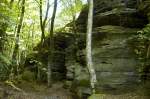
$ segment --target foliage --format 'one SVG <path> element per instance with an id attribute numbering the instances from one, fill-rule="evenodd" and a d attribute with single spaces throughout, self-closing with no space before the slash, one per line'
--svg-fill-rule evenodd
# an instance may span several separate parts
<path id="1" fill-rule="evenodd" d="M 147 25 L 147 26 L 140 31 L 138 31 L 138 38 L 142 40 L 142 39 L 145 40 L 143 39 L 150 40 L 150 24 Z"/>
<path id="2" fill-rule="evenodd" d="M 25 80 L 26 81 L 31 81 L 35 80 L 35 74 L 32 72 L 28 70 L 25 70 L 22 75 L 21 79 Z"/>
<path id="3" fill-rule="evenodd" d="M 18 41 L 19 49 L 17 53 L 17 67 L 16 65 L 12 65 L 13 61 L 9 61 L 13 58 L 12 56 L 14 51 L 16 40 L 17 27 L 20 19 L 21 9 L 21 0 L 12 0 L 12 4 L 10 0 L 0 0 L 0 53 L 0 75 L 4 77 L 2 78 L 0 76 L 0 79 L 5 79 L 3 80 L 7 79 L 10 74 L 12 67 L 18 69 L 19 73 L 23 73 L 23 75 L 32 76 L 33 76 L 31 73 L 27 72 L 27 73 L 22 71 L 26 69 L 26 67 L 23 67 L 27 56 L 31 53 L 32 53 L 35 47 L 40 41 L 41 37 L 41 33 L 39 17 L 39 0 L 26 0 L 25 7 L 25 13 L 23 23 L 19 37 Z M 77 16 L 81 10 L 83 6 L 83 1 L 81 0 L 60 0 L 58 3 L 59 6 L 61 6 L 61 9 L 58 9 L 58 11 L 56 19 L 56 23 L 55 28 L 58 29 L 57 27 L 61 28 L 62 27 L 67 23 L 65 22 L 69 23 L 72 21 L 72 17 L 73 15 Z M 35 66 L 35 71 L 30 71 L 35 73 L 35 77 L 45 81 L 47 73 L 47 68 L 46 70 L 45 65 L 41 64 L 39 61 L 33 60 L 36 61 Z M 53 4 L 53 1 L 49 0 L 50 2 L 50 9 L 48 17 L 48 21 L 46 23 L 45 34 L 48 35 L 49 28 L 49 24 L 51 20 L 51 16 Z M 42 0 L 43 2 L 43 14 L 41 15 L 45 16 L 46 10 L 45 4 L 46 5 L 47 4 L 46 0 Z M 24 77 L 25 79 L 29 77 Z M 57 21 L 57 20 L 61 20 L 62 21 Z"/>
<path id="4" fill-rule="evenodd" d="M 7 46 L 7 44 L 5 44 L 7 40 L 7 36 L 6 31 L 8 27 L 9 25 L 10 27 L 11 20 L 9 14 L 10 14 L 10 10 L 7 0 L 1 0 L 0 3 L 0 80 L 6 80 L 8 78 L 10 71 L 10 62 L 11 64 L 9 57 L 6 53 L 5 49 Z"/>
<path id="5" fill-rule="evenodd" d="M 76 20 L 76 18 L 77 18 L 80 12 L 83 7 L 84 4 L 83 3 L 84 0 L 83 1 L 81 0 L 61 0 L 62 8 L 61 12 L 58 14 L 58 16 L 64 23 L 65 21 L 65 24 L 62 25 L 66 25 L 66 23 L 70 23 L 71 22 L 74 20 L 74 16 Z"/>
<path id="6" fill-rule="evenodd" d="M 1 52 L 0 55 L 0 80 L 6 80 L 8 77 L 10 73 L 10 66 L 11 62 L 9 58 L 8 57 L 7 58 L 5 54 L 4 56 Z"/>
<path id="7" fill-rule="evenodd" d="M 150 61 L 149 63 L 150 59 L 150 24 L 146 25 L 146 27 L 139 31 L 138 31 L 136 36 L 134 36 L 133 41 L 135 44 L 131 46 L 134 46 L 134 52 L 135 52 L 137 56 L 140 61 L 140 64 L 139 71 L 141 74 L 142 80 L 144 76 L 147 75 L 148 71 L 149 73 L 150 67 Z"/>
<path id="8" fill-rule="evenodd" d="M 71 16 L 80 12 L 83 6 L 83 5 L 81 0 L 62 0 L 62 5 L 64 5 L 62 12 L 59 14 L 62 16 L 66 16 L 64 15 Z"/>

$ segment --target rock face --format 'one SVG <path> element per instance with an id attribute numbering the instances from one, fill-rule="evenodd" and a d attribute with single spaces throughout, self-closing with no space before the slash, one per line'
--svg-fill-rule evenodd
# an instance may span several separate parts
<path id="1" fill-rule="evenodd" d="M 68 53 L 64 50 L 70 45 L 73 44 L 74 40 L 73 35 L 68 33 L 57 33 L 59 34 L 55 35 L 54 40 L 54 47 L 55 51 L 52 53 L 54 53 L 53 64 L 54 64 L 52 68 L 51 66 L 52 73 L 52 77 L 53 81 L 58 81 L 66 79 L 66 65 L 65 67 L 66 62 L 64 61 L 66 61 L 65 57 L 66 59 L 66 53 Z M 47 38 L 44 43 L 42 48 L 40 44 L 38 45 L 37 46 L 34 50 L 35 53 L 30 54 L 26 60 L 25 65 L 26 68 L 32 71 L 36 71 L 37 73 L 37 69 L 40 67 L 41 71 L 40 69 L 41 74 L 43 71 L 43 69 L 47 68 L 48 57 L 48 53 L 49 47 L 48 49 L 49 45 L 48 47 L 49 38 Z M 45 77 L 47 76 L 46 73 L 48 71 L 44 71 L 44 75 L 40 75 L 42 76 L 41 79 L 42 80 L 46 81 L 47 78 Z M 39 67 L 37 62 L 41 63 Z"/>
<path id="2" fill-rule="evenodd" d="M 138 84 L 140 80 L 139 76 L 138 71 L 139 62 L 131 46 L 133 46 L 128 43 L 128 40 L 130 40 L 132 36 L 136 34 L 136 32 L 140 29 L 132 28 L 127 28 L 120 26 L 105 25 L 100 27 L 94 28 L 93 33 L 92 53 L 93 61 L 93 65 L 95 68 L 98 82 L 97 83 L 97 90 L 100 91 L 108 91 L 110 90 L 119 94 L 119 90 L 120 90 L 125 88 L 134 87 L 132 86 Z M 74 68 L 74 72 L 70 72 L 70 69 L 67 70 L 68 75 L 74 74 L 76 76 L 72 76 L 73 84 L 73 86 L 77 86 L 75 88 L 82 93 L 87 94 L 91 93 L 88 91 L 90 87 L 89 85 L 89 81 L 90 77 L 86 66 L 81 63 L 85 62 L 85 48 L 83 48 L 79 50 L 78 49 L 77 54 L 79 53 L 80 56 L 77 55 L 78 59 L 79 57 L 79 62 L 71 62 L 72 68 Z M 83 35 L 79 37 L 83 38 L 82 39 L 86 36 Z M 84 46 L 85 41 L 82 41 L 82 42 Z M 67 61 L 71 61 L 69 58 Z"/>
<path id="3" fill-rule="evenodd" d="M 98 85 L 100 85 L 104 88 L 110 87 L 115 88 L 119 86 L 127 86 L 133 83 L 138 82 L 138 76 L 137 71 L 138 67 L 138 62 L 134 54 L 134 53 L 130 47 L 131 45 L 128 44 L 128 39 L 132 36 L 137 32 L 137 29 L 123 28 L 125 27 L 115 26 L 103 26 L 95 29 L 97 31 L 96 33 L 97 37 L 99 35 L 104 35 L 105 33 L 105 37 L 101 40 L 99 40 L 95 38 L 93 42 L 93 64 L 97 73 Z"/>
<path id="4" fill-rule="evenodd" d="M 93 23 L 94 27 L 97 27 L 105 25 L 114 25 L 127 27 L 136 28 L 140 28 L 144 27 L 144 25 L 148 22 L 145 16 L 138 12 L 137 9 L 138 3 L 137 1 L 139 0 L 100 0 L 102 1 L 95 0 L 94 14 Z M 78 18 L 76 23 L 79 31 L 79 32 L 83 31 L 84 33 L 86 29 L 87 15 L 88 11 L 87 7 L 85 7 Z"/>
<path id="5" fill-rule="evenodd" d="M 142 28 L 148 23 L 147 17 L 140 13 L 144 13 L 143 10 L 137 10 L 141 2 L 136 2 L 139 0 L 94 0 L 95 7 L 94 8 L 94 19 L 92 48 L 93 64 L 95 68 L 98 81 L 97 84 L 97 90 L 100 91 L 102 90 L 105 91 L 111 90 L 120 92 L 122 91 L 118 91 L 123 88 L 128 88 L 138 83 L 140 79 L 139 78 L 138 70 L 139 62 L 131 46 L 128 42 L 135 33 Z M 52 67 L 52 74 L 54 78 L 62 78 L 58 80 L 66 79 L 66 85 L 74 91 L 78 92 L 79 96 L 81 93 L 90 94 L 89 74 L 86 66 L 85 55 L 85 39 L 86 35 L 85 30 L 86 32 L 87 10 L 86 6 L 82 11 L 79 17 L 76 22 L 77 27 L 78 31 L 76 40 L 73 33 L 61 33 L 55 36 L 55 49 L 56 51 L 54 55 L 55 63 L 54 67 Z M 43 58 L 47 56 L 47 47 L 42 52 L 42 62 L 46 60 Z M 47 42 L 49 41 L 45 41 L 45 43 Z"/>
<path id="6" fill-rule="evenodd" d="M 138 84 L 140 80 L 138 70 L 139 66 L 139 62 L 136 55 L 135 55 L 134 51 L 128 41 L 132 38 L 131 37 L 137 33 L 137 31 L 144 27 L 148 22 L 148 19 L 146 15 L 142 14 L 143 11 L 141 9 L 141 13 L 137 8 L 144 2 L 138 2 L 138 0 L 104 0 L 98 1 L 100 0 L 95 0 L 94 17 L 93 22 L 94 20 L 93 29 L 93 38 L 92 45 L 93 51 L 92 49 L 93 57 L 93 65 L 95 68 L 97 76 L 98 81 L 97 84 L 97 90 L 100 91 L 104 91 L 113 90 L 114 94 L 115 92 L 119 94 L 121 89 L 131 88 L 134 89 L 134 85 Z M 88 71 L 84 64 L 85 60 L 85 46 L 78 50 L 77 52 L 77 56 L 79 53 L 78 59 L 79 57 L 79 62 L 74 63 L 74 66 L 71 67 L 75 69 L 74 75 L 76 75 L 71 78 L 75 77 L 72 84 L 79 87 L 76 87 L 80 95 L 80 92 L 87 94 L 91 92 L 89 90 L 88 92 L 89 84 L 89 76 Z M 81 45 L 85 45 L 85 34 L 86 28 L 87 12 L 87 8 L 85 7 L 81 13 L 79 17 L 76 22 L 76 24 L 78 28 L 78 32 L 82 32 L 80 34 L 80 38 L 82 41 L 79 40 Z M 67 71 L 68 75 L 72 73 L 68 72 Z M 70 69 L 67 70 L 70 71 Z M 66 60 L 69 61 L 71 60 Z"/>

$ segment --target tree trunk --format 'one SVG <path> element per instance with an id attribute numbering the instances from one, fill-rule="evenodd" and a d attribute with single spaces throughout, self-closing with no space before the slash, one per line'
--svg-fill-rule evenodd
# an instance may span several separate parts
<path id="1" fill-rule="evenodd" d="M 45 38 L 44 28 L 43 26 L 43 22 L 42 13 L 43 15 L 42 8 L 42 3 L 43 5 L 42 0 L 40 0 L 40 6 L 39 4 L 40 10 L 40 23 L 41 33 L 42 31 L 41 36 L 41 44 L 42 46 Z"/>
<path id="2" fill-rule="evenodd" d="M 43 14 L 42 11 L 43 13 L 42 8 L 42 3 L 43 5 L 42 0 L 40 0 L 40 25 L 42 34 L 41 35 L 41 43 L 42 47 L 45 39 L 45 31 L 46 23 L 48 16 L 49 9 L 50 7 L 49 0 L 47 0 L 47 5 L 46 14 L 44 19 L 43 21 L 42 14 Z"/>
<path id="3" fill-rule="evenodd" d="M 47 0 L 47 6 L 46 13 L 43 23 L 44 32 L 45 30 L 46 23 L 48 16 L 49 9 L 50 7 L 49 0 Z"/>
<path id="4" fill-rule="evenodd" d="M 49 88 L 51 86 L 51 82 L 52 78 L 51 80 L 51 75 L 52 71 L 51 73 L 51 68 L 54 64 L 53 65 L 53 61 L 54 47 L 54 40 L 53 36 L 54 26 L 55 19 L 57 8 L 57 0 L 54 0 L 54 7 L 52 16 L 51 21 L 50 27 L 50 31 L 49 34 L 50 32 L 50 37 L 49 41 L 50 47 L 49 46 L 50 50 L 49 48 L 48 61 L 48 76 L 47 74 L 48 79 L 47 77 L 48 83 Z"/>
<path id="5" fill-rule="evenodd" d="M 33 52 L 34 44 L 34 27 L 35 23 L 33 23 L 32 32 L 32 50 Z"/>
<path id="6" fill-rule="evenodd" d="M 17 32 L 16 37 L 15 46 L 12 57 L 12 61 L 14 66 L 16 65 L 20 65 L 18 63 L 18 58 L 17 57 L 19 50 L 19 45 L 20 33 L 23 21 L 25 10 L 25 0 L 22 0 L 22 2 L 21 6 L 22 6 L 21 10 L 20 19 L 19 23 L 17 27 Z"/>
<path id="7" fill-rule="evenodd" d="M 96 79 L 96 75 L 95 70 L 93 66 L 92 59 L 92 50 L 91 52 L 92 46 L 92 32 L 93 18 L 93 0 L 89 0 L 89 10 L 88 15 L 87 30 L 86 45 L 86 57 L 87 67 L 89 71 L 90 75 L 90 81 L 93 93 L 95 93 L 95 89 Z"/>

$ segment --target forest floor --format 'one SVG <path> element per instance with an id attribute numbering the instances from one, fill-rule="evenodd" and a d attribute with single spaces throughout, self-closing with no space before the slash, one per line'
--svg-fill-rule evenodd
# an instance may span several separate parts
<path id="1" fill-rule="evenodd" d="M 92 95 L 92 96 L 87 99 L 150 99 L 150 81 L 146 81 L 148 82 L 144 82 L 136 85 L 136 84 L 131 87 L 132 86 L 126 86 L 126 88 L 118 89 L 112 90 L 114 89 L 110 90 L 104 91 L 99 94 Z"/>
<path id="2" fill-rule="evenodd" d="M 51 88 L 48 88 L 46 85 L 42 84 L 38 84 L 35 82 L 30 83 L 26 82 L 23 82 L 20 84 L 16 86 L 22 90 L 23 91 L 18 91 L 15 89 L 9 86 L 2 83 L 0 83 L 0 99 L 78 99 L 73 93 L 68 90 L 64 88 L 63 89 L 63 84 L 59 82 L 58 82 L 54 84 L 53 84 Z"/>
<path id="3" fill-rule="evenodd" d="M 79 99 L 76 95 L 71 92 L 63 87 L 63 83 L 59 82 L 53 84 L 51 88 L 49 88 L 45 85 L 34 82 L 31 83 L 24 81 L 19 84 L 15 85 L 23 91 L 18 91 L 11 86 L 7 85 L 9 84 L 0 83 L 0 99 Z M 134 89 L 134 91 L 133 92 L 132 88 L 128 88 L 128 93 L 126 88 L 124 91 L 123 89 L 121 94 L 117 94 L 115 91 L 111 90 L 108 91 L 110 92 L 103 92 L 100 94 L 93 95 L 88 99 L 150 99 L 150 83 L 146 83 L 146 84 L 141 85 Z"/>

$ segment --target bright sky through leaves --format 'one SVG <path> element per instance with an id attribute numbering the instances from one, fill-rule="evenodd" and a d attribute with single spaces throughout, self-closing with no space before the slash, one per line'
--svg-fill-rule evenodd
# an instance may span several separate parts
<path id="1" fill-rule="evenodd" d="M 60 26 L 62 26 L 68 23 L 66 23 L 68 21 L 64 22 L 64 20 L 62 20 L 61 18 L 59 18 L 59 13 L 61 13 L 62 12 L 62 7 L 63 5 L 60 3 L 60 0 L 58 0 L 58 8 L 57 8 L 56 20 L 55 20 L 56 22 L 55 22 L 55 26 L 56 28 L 59 27 L 60 28 Z M 53 4 L 53 0 L 50 0 L 50 5 L 51 5 L 50 10 L 49 10 L 49 19 L 51 16 L 53 11 L 53 5 L 52 4 Z M 82 0 L 82 2 L 83 4 L 86 4 L 87 0 Z M 43 9 L 45 9 L 46 10 L 46 3 L 45 3 L 45 6 L 43 6 Z M 45 13 L 44 14 L 43 16 L 45 16 Z M 45 12 L 46 12 L 46 11 Z M 64 17 L 65 17 L 65 16 Z"/>

